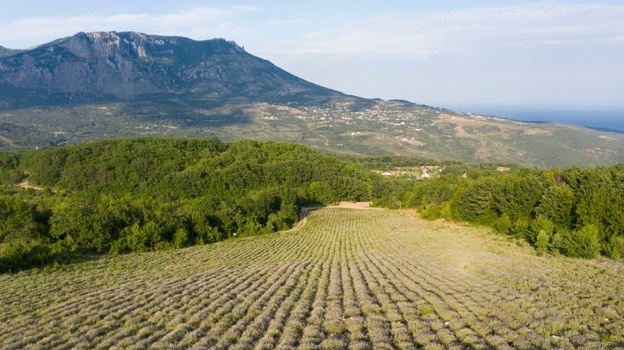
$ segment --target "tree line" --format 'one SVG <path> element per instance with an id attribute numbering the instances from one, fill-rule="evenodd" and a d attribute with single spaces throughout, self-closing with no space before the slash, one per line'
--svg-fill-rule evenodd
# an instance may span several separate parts
<path id="1" fill-rule="evenodd" d="M 130 252 L 169 249 L 216 242 L 235 236 L 247 236 L 285 230 L 296 224 L 300 207 L 344 201 L 373 201 L 376 206 L 392 208 L 418 208 L 422 217 L 431 220 L 441 218 L 488 226 L 505 235 L 525 240 L 534 246 L 539 254 L 550 253 L 592 259 L 602 254 L 619 260 L 624 252 L 624 163 L 610 167 L 557 169 L 546 170 L 496 164 L 466 164 L 455 162 L 435 163 L 441 171 L 432 178 L 424 181 L 398 177 L 385 178 L 365 168 L 401 166 L 407 164 L 402 157 L 375 157 L 367 158 L 322 154 L 300 145 L 274 142 L 242 141 L 227 143 L 215 139 L 155 138 L 133 138 L 102 141 L 51 149 L 0 153 L 0 272 L 12 271 L 53 262 L 70 261 L 96 254 L 120 254 Z M 427 165 L 427 160 L 409 160 L 409 165 Z M 22 188 L 15 185 L 24 181 L 37 188 Z"/>
<path id="2" fill-rule="evenodd" d="M 217 242 L 235 235 L 244 236 L 273 232 L 290 228 L 298 221 L 298 211 L 303 206 L 315 203 L 325 204 L 345 200 L 360 201 L 371 200 L 382 179 L 363 168 L 299 145 L 273 142 L 239 141 L 227 144 L 217 139 L 137 138 L 94 142 L 73 146 L 34 151 L 0 153 L 0 271 L 8 271 L 95 254 L 158 250 Z M 44 189 L 20 189 L 14 185 L 25 180 Z"/>
<path id="3" fill-rule="evenodd" d="M 418 208 L 422 217 L 432 220 L 440 218 L 455 221 L 463 221 L 492 227 L 500 233 L 525 240 L 534 246 L 539 254 L 549 253 L 585 258 L 595 258 L 601 254 L 619 260 L 624 252 L 624 163 L 609 167 L 554 169 L 546 170 L 516 167 L 505 174 L 483 165 L 464 165 L 463 173 L 455 169 L 451 171 L 442 170 L 440 176 L 413 184 L 403 184 L 403 190 L 396 192 L 389 198 L 378 199 L 382 204 Z"/>

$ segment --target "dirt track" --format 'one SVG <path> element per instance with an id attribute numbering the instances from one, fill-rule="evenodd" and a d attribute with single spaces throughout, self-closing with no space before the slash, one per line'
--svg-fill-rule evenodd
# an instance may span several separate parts
<path id="1" fill-rule="evenodd" d="M 378 208 L 372 207 L 372 202 L 352 202 L 342 201 L 344 202 L 340 202 L 340 204 L 332 206 L 328 206 L 328 208 L 342 208 L 357 209 L 378 210 L 383 210 L 383 208 Z"/>
<path id="2" fill-rule="evenodd" d="M 24 179 L 21 183 L 17 184 L 17 186 L 22 188 L 29 189 L 33 189 L 39 191 L 43 191 L 44 189 L 44 188 L 36 186 L 30 185 L 28 181 L 28 179 Z"/>

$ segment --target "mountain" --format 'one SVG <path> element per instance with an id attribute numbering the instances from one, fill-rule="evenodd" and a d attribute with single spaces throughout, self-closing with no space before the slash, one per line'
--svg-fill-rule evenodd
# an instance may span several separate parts
<path id="1" fill-rule="evenodd" d="M 48 104 L 124 100 L 136 99 L 146 95 L 166 94 L 171 95 L 207 95 L 220 98 L 243 98 L 253 101 L 290 101 L 294 99 L 322 103 L 329 97 L 337 96 L 342 94 L 306 81 L 286 72 L 267 61 L 249 54 L 241 47 L 232 42 L 221 39 L 198 41 L 180 37 L 153 36 L 132 32 L 97 32 L 93 33 L 81 33 L 6 57 L 0 61 L 0 83 L 4 91 L 9 91 L 14 98 L 13 104 Z"/>
<path id="2" fill-rule="evenodd" d="M 398 100 L 364 99 L 319 86 L 299 78 L 277 67 L 270 62 L 252 55 L 233 42 L 220 39 L 197 41 L 186 38 L 149 35 L 131 32 L 80 33 L 23 51 L 0 51 L 8 56 L 0 57 L 0 149 L 10 150 L 48 147 L 100 139 L 134 136 L 155 136 L 218 137 L 226 141 L 238 139 L 273 140 L 299 143 L 327 152 L 369 155 L 400 155 L 440 160 L 516 163 L 541 167 L 607 165 L 624 162 L 624 135 L 553 123 L 526 123 L 465 113 Z"/>
<path id="3" fill-rule="evenodd" d="M 12 55 L 16 53 L 21 52 L 21 50 L 19 50 L 9 49 L 2 46 L 0 46 L 0 58 L 3 57 Z"/>

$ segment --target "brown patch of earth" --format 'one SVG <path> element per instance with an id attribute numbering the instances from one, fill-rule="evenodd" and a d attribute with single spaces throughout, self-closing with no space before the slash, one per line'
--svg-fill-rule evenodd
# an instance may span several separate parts
<path id="1" fill-rule="evenodd" d="M 372 202 L 353 202 L 343 201 L 338 204 L 339 205 L 328 206 L 328 208 L 340 208 L 357 209 L 378 210 L 383 210 L 383 208 L 378 208 L 372 207 Z"/>
<path id="2" fill-rule="evenodd" d="M 21 183 L 17 184 L 17 186 L 22 188 L 29 189 L 33 189 L 39 191 L 43 191 L 44 189 L 44 188 L 37 186 L 30 185 L 28 182 L 28 179 L 24 179 Z"/>

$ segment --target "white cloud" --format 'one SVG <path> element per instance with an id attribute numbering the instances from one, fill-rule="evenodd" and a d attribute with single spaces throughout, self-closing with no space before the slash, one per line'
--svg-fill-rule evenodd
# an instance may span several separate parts
<path id="1" fill-rule="evenodd" d="M 624 43 L 624 34 L 615 34 L 615 35 L 608 37 L 603 38 L 604 41 L 609 42 L 620 43 Z"/>
<path id="2" fill-rule="evenodd" d="M 399 98 L 441 105 L 445 102 L 466 103 L 592 105 L 621 105 L 622 82 L 624 78 L 621 58 L 624 54 L 624 5 L 541 3 L 528 5 L 493 8 L 483 8 L 427 15 L 396 14 L 370 18 L 345 24 L 339 27 L 328 27 L 279 43 L 258 53 L 297 74 L 323 85 L 357 95 L 370 97 Z"/>
<path id="3" fill-rule="evenodd" d="M 271 19 L 266 22 L 270 25 L 286 25 L 299 24 L 307 22 L 307 20 L 303 19 Z"/>
<path id="4" fill-rule="evenodd" d="M 578 41 L 572 40 L 546 40 L 540 43 L 543 45 L 548 46 L 565 46 L 572 45 L 578 43 Z"/>
<path id="5" fill-rule="evenodd" d="M 409 57 L 413 59 L 427 59 L 437 55 L 482 54 L 512 46 L 519 47 L 572 45 L 583 42 L 597 42 L 604 38 L 619 38 L 624 31 L 624 5 L 616 6 L 612 5 L 588 4 L 575 5 L 549 2 L 549 3 L 493 8 L 482 8 L 423 16 L 397 15 L 384 16 L 353 22 L 332 30 L 310 33 L 291 50 L 291 54 L 306 55 L 351 55 L 355 56 L 374 55 L 381 57 Z"/>
<path id="6" fill-rule="evenodd" d="M 526 47 L 555 43 L 572 45 L 576 42 L 598 40 L 616 42 L 624 35 L 624 5 L 584 4 L 577 5 L 548 2 L 528 5 L 475 9 L 426 15 L 395 14 L 365 19 L 332 27 L 326 27 L 319 31 L 310 26 L 306 26 L 308 33 L 301 33 L 296 26 L 304 22 L 309 25 L 313 19 L 270 19 L 250 23 L 243 20 L 266 10 L 257 6 L 202 7 L 162 14 L 140 13 L 125 13 L 107 16 L 89 15 L 66 17 L 46 17 L 28 18 L 0 24 L 0 37 L 7 41 L 0 43 L 6 47 L 24 48 L 19 43 L 38 44 L 81 31 L 114 30 L 135 30 L 153 34 L 189 36 L 198 39 L 221 37 L 251 40 L 246 45 L 253 46 L 256 38 L 261 39 L 257 46 L 263 53 L 298 57 L 306 55 L 323 55 L 395 57 L 408 57 L 414 59 L 426 59 L 440 55 L 474 54 L 504 47 Z M 280 33 L 280 38 L 261 37 L 268 27 L 277 25 L 291 26 L 292 31 Z"/>
<path id="7" fill-rule="evenodd" d="M 127 30 L 140 31 L 152 34 L 194 36 L 192 35 L 203 35 L 196 39 L 205 39 L 206 33 L 211 33 L 208 38 L 220 36 L 225 37 L 239 30 L 244 30 L 243 25 L 237 25 L 236 18 L 247 13 L 262 11 L 260 7 L 246 6 L 235 6 L 230 8 L 222 8 L 200 7 L 173 13 L 157 14 L 144 13 L 134 14 L 119 14 L 107 16 L 98 16 L 97 14 L 66 17 L 44 17 L 26 18 L 0 24 L 0 38 L 11 38 L 8 42 L 1 43 L 6 47 L 20 48 L 24 46 L 15 43 L 26 43 L 30 46 L 41 44 L 58 38 L 72 35 L 79 32 L 114 30 L 121 31 Z"/>
<path id="8" fill-rule="evenodd" d="M 248 5 L 236 5 L 229 8 L 234 12 L 263 12 L 264 10 L 264 8 L 256 6 Z"/>

